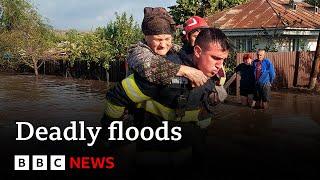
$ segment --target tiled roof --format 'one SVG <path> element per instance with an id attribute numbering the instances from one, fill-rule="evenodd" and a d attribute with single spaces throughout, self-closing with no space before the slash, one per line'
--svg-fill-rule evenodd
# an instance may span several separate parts
<path id="1" fill-rule="evenodd" d="M 302 2 L 296 2 L 297 6 L 296 10 L 293 9 L 292 5 L 289 5 L 289 0 L 252 0 L 246 3 L 212 15 L 206 18 L 207 21 L 210 26 L 214 26 L 223 29 L 249 29 L 272 28 L 303 28 L 320 29 L 320 13 L 315 14 L 315 7 L 306 3 Z"/>

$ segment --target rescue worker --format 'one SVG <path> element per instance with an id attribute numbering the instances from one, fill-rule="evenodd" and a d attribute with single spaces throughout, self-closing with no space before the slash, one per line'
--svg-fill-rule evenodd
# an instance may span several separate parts
<path id="1" fill-rule="evenodd" d="M 122 120 L 125 109 L 132 110 L 139 107 L 144 113 L 135 114 L 134 120 L 136 127 L 144 127 L 148 126 L 154 129 L 162 125 L 163 120 L 169 123 L 169 128 L 178 126 L 181 127 L 181 133 L 182 139 L 179 141 L 159 141 L 155 140 L 150 142 L 138 141 L 137 148 L 141 147 L 144 149 L 155 149 L 161 151 L 171 151 L 191 146 L 194 163 L 200 166 L 203 160 L 206 129 L 210 124 L 215 105 L 219 103 L 219 96 L 215 90 L 215 81 L 214 77 L 222 67 L 224 61 L 228 56 L 230 46 L 225 35 L 221 30 L 214 28 L 202 29 L 195 42 L 193 58 L 193 67 L 197 68 L 203 72 L 209 79 L 203 86 L 192 88 L 190 84 L 185 78 L 177 77 L 170 86 L 165 86 L 157 85 L 146 80 L 137 73 L 134 73 L 116 85 L 107 92 L 106 99 L 107 101 L 104 116 L 102 120 L 103 127 L 107 127 L 113 120 Z M 184 64 L 183 58 L 180 62 L 176 61 L 176 63 Z"/>
<path id="2" fill-rule="evenodd" d="M 183 34 L 182 39 L 183 43 L 184 43 L 182 48 L 179 52 L 180 58 L 187 60 L 192 61 L 193 49 L 195 44 L 195 40 L 201 30 L 209 27 L 206 21 L 202 18 L 198 16 L 191 16 L 185 23 L 183 27 Z M 216 89 L 220 92 L 221 99 L 225 99 L 227 95 L 227 93 L 223 86 L 225 84 L 226 78 L 226 73 L 224 67 L 222 67 L 216 75 L 216 78 L 218 78 Z"/>
<path id="3" fill-rule="evenodd" d="M 204 19 L 198 16 L 194 16 L 187 20 L 184 26 L 184 36 L 183 40 L 184 44 L 182 48 L 177 45 L 172 44 L 172 36 L 174 31 L 173 20 L 167 11 L 163 8 L 154 8 L 146 7 L 144 10 L 144 18 L 142 24 L 142 30 L 145 36 L 145 40 L 130 47 L 128 53 L 127 62 L 130 70 L 129 75 L 133 72 L 139 73 L 143 77 L 150 82 L 157 84 L 166 85 L 170 84 L 175 77 L 176 76 L 182 76 L 188 78 L 192 83 L 192 87 L 203 85 L 208 80 L 206 76 L 204 76 L 202 72 L 191 67 L 185 65 L 189 65 L 191 63 L 186 63 L 183 65 L 175 64 L 172 58 L 176 59 L 178 58 L 171 55 L 178 54 L 180 58 L 185 59 L 185 62 L 189 61 L 192 62 L 192 58 L 194 42 L 201 29 L 209 27 Z M 223 87 L 226 79 L 227 78 L 223 67 L 216 76 L 221 80 L 217 82 L 218 87 L 217 90 L 222 92 L 220 94 L 224 100 L 228 94 Z M 163 45 L 155 45 L 155 42 L 161 40 Z M 162 49 L 169 48 L 170 50 L 165 53 Z M 171 24 L 170 28 L 165 28 L 169 22 Z M 168 55 L 170 55 L 171 61 L 168 61 Z M 162 52 L 156 49 L 161 47 Z M 150 38 L 150 35 L 157 36 Z"/>
<path id="4" fill-rule="evenodd" d="M 195 41 L 196 38 L 201 30 L 201 29 L 209 27 L 205 20 L 202 18 L 198 16 L 192 16 L 187 20 L 183 26 L 183 30 L 182 32 L 183 34 L 182 39 L 183 45 L 182 49 L 188 54 L 193 54 L 193 49 Z"/>

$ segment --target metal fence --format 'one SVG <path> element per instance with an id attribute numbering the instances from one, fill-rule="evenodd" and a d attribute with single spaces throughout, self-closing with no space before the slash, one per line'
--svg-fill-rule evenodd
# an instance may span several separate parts
<path id="1" fill-rule="evenodd" d="M 106 80 L 109 82 L 117 82 L 122 80 L 126 75 L 126 69 L 125 62 L 123 61 L 112 61 L 109 63 L 109 67 L 108 71 L 106 71 L 101 63 L 82 61 L 75 61 L 72 65 L 70 61 L 64 60 L 46 60 L 43 66 L 39 69 L 39 73 L 44 74 L 53 74 L 58 75 L 69 76 L 79 78 L 93 79 Z"/>

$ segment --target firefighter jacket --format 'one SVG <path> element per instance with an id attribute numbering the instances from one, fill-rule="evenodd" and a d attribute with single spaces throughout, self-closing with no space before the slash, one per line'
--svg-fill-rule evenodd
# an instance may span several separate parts
<path id="1" fill-rule="evenodd" d="M 213 108 L 216 104 L 210 101 L 209 95 L 215 91 L 215 80 L 213 79 L 208 80 L 202 87 L 190 88 L 189 85 L 188 80 L 182 77 L 178 77 L 173 79 L 171 84 L 167 86 L 160 86 L 149 82 L 142 77 L 135 73 L 125 79 L 120 83 L 118 83 L 108 91 L 106 96 L 105 113 L 104 118 L 101 120 L 105 122 L 112 120 L 122 120 L 123 116 L 125 113 L 125 109 L 129 109 L 129 111 L 136 109 L 140 109 L 139 113 L 136 114 L 135 119 L 146 121 L 156 121 L 154 120 L 163 121 L 172 121 L 182 123 L 186 123 L 190 122 L 202 127 L 206 127 L 210 124 Z"/>

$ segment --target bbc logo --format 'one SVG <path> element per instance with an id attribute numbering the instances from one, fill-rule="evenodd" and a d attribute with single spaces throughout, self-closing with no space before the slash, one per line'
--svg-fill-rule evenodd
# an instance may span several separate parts
<path id="1" fill-rule="evenodd" d="M 30 170 L 30 161 L 32 165 L 32 170 L 48 170 L 48 156 L 46 155 L 33 155 L 31 156 L 27 155 L 15 155 L 14 158 L 14 170 Z M 65 156 L 63 155 L 50 155 L 49 161 L 50 165 L 49 163 L 50 170 L 65 170 Z"/>

